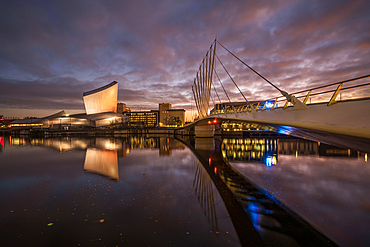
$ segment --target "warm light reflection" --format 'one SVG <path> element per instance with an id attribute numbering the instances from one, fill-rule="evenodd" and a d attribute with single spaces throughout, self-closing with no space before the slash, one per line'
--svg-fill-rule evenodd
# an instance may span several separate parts
<path id="1" fill-rule="evenodd" d="M 277 149 L 276 140 L 272 140 L 264 138 L 253 138 L 237 139 L 231 138 L 233 139 L 224 139 L 221 146 L 222 152 L 223 157 L 229 160 L 252 161 L 258 161 L 266 163 L 266 157 L 270 156 L 272 157 L 277 155 Z M 276 160 L 277 163 L 277 157 Z"/>
<path id="2" fill-rule="evenodd" d="M 109 121 L 117 119 L 114 117 L 110 118 L 103 119 L 106 121 Z"/>
<path id="3" fill-rule="evenodd" d="M 116 146 L 115 143 L 110 142 L 106 142 L 105 145 L 105 149 L 110 150 L 116 150 Z"/>
<path id="4" fill-rule="evenodd" d="M 367 153 L 365 153 L 365 162 L 367 162 Z"/>
<path id="5" fill-rule="evenodd" d="M 86 151 L 85 161 L 84 166 L 84 170 L 90 172 L 96 173 L 113 179 L 118 181 L 119 179 L 118 162 L 118 158 L 117 151 L 107 150 L 101 150 L 92 148 L 88 148 Z"/>
<path id="6" fill-rule="evenodd" d="M 221 146 L 221 150 L 222 156 L 228 160 L 249 161 L 258 161 L 266 163 L 266 158 L 270 156 L 276 156 L 277 162 L 279 154 L 288 155 L 296 156 L 294 157 L 311 155 L 318 156 L 343 156 L 354 157 L 356 156 L 354 150 L 335 147 L 317 142 L 312 142 L 307 140 L 287 139 L 259 138 L 247 138 L 243 139 L 231 138 L 223 138 Z M 364 157 L 367 161 L 367 156 Z"/>
<path id="7" fill-rule="evenodd" d="M 40 126 L 44 125 L 40 123 L 36 124 L 30 124 L 26 123 L 28 124 L 9 124 L 10 127 L 27 127 L 31 126 L 34 127 Z"/>
<path id="8" fill-rule="evenodd" d="M 12 138 L 10 139 L 11 141 L 11 145 L 17 145 L 15 146 L 20 145 L 26 145 L 26 139 L 22 138 Z"/>

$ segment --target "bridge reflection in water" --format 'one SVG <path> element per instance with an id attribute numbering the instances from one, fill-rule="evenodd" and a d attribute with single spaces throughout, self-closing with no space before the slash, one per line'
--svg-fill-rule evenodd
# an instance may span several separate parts
<path id="1" fill-rule="evenodd" d="M 336 246 L 333 242 L 321 234 L 305 221 L 264 190 L 247 179 L 230 166 L 229 161 L 262 162 L 267 166 L 278 165 L 280 154 L 296 155 L 342 156 L 367 160 L 367 153 L 359 152 L 346 148 L 338 148 L 318 142 L 313 142 L 300 139 L 264 137 L 213 139 L 215 138 L 180 139 L 181 143 L 172 138 L 166 137 L 151 138 L 143 136 L 127 136 L 129 137 L 91 138 L 53 138 L 33 139 L 11 138 L 10 145 L 24 145 L 28 144 L 48 146 L 60 152 L 76 149 L 86 150 L 84 170 L 102 175 L 118 181 L 119 177 L 118 170 L 118 157 L 124 157 L 129 154 L 131 149 L 140 148 L 159 149 L 159 155 L 171 155 L 173 149 L 185 149 L 185 144 L 191 150 L 198 159 L 195 163 L 194 178 L 193 185 L 200 204 L 213 230 L 219 233 L 219 226 L 218 222 L 220 218 L 217 214 L 217 194 L 219 194 L 226 207 L 242 246 L 261 246 L 265 245 L 276 246 Z"/>
<path id="2" fill-rule="evenodd" d="M 199 199 L 214 228 L 217 229 L 217 217 L 214 208 L 214 199 L 211 180 L 221 197 L 227 209 L 236 231 L 242 246 L 336 246 L 336 244 L 315 229 L 305 221 L 261 188 L 250 181 L 240 174 L 227 163 L 227 157 L 236 158 L 246 158 L 250 160 L 262 161 L 267 165 L 271 165 L 271 159 L 277 159 L 277 140 L 263 139 L 249 139 L 237 141 L 235 139 L 220 141 L 212 139 L 188 139 L 181 139 L 193 152 L 199 160 L 195 174 L 194 186 Z M 240 151 L 229 151 L 235 149 Z M 245 151 L 242 155 L 241 149 Z"/>

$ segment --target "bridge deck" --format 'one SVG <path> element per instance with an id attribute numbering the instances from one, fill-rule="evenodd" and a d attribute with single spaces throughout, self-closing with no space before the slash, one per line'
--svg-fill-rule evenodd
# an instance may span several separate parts
<path id="1" fill-rule="evenodd" d="M 285 109 L 281 108 L 275 108 L 271 110 L 258 111 L 253 113 L 249 112 L 237 113 L 217 114 L 206 117 L 190 125 L 185 126 L 182 128 L 189 128 L 195 125 L 206 125 L 208 120 L 216 118 L 220 120 L 233 120 L 266 124 L 281 125 L 320 131 L 366 138 L 370 139 L 370 100 L 368 97 L 367 99 L 344 101 L 328 106 L 325 103 L 308 105 L 310 109 L 304 110 L 293 110 L 293 107 L 289 107 Z"/>

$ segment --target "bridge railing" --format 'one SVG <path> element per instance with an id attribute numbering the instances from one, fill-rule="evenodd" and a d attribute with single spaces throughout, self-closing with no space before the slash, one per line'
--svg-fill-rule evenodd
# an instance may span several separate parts
<path id="1" fill-rule="evenodd" d="M 359 99 L 370 97 L 370 82 L 363 80 L 370 77 L 370 75 L 359 77 L 352 79 L 343 81 L 326 85 L 313 88 L 292 93 L 293 95 L 307 105 L 321 103 L 325 103 L 329 106 L 336 103 L 336 102 L 343 101 Z M 279 103 L 284 103 L 284 109 L 290 106 L 285 97 L 281 96 L 270 99 L 275 101 L 274 107 L 276 108 Z"/>
<path id="2" fill-rule="evenodd" d="M 370 82 L 363 79 L 369 79 L 370 75 L 366 75 L 361 77 L 317 87 L 292 93 L 295 97 L 307 105 L 314 104 L 325 103 L 329 106 L 338 102 L 351 100 L 362 99 L 370 97 Z M 264 100 L 250 105 L 257 111 L 270 110 L 282 107 L 284 109 L 288 108 L 290 104 L 284 96 L 280 96 Z M 212 111 L 210 115 L 221 114 L 225 114 L 244 113 L 251 112 L 251 107 L 247 104 L 239 106 L 225 106 L 224 109 Z"/>

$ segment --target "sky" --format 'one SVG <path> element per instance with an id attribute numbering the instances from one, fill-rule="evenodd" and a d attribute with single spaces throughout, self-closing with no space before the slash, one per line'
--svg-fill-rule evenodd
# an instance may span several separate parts
<path id="1" fill-rule="evenodd" d="M 228 49 L 282 90 L 293 92 L 369 74 L 370 70 L 370 2 L 365 0 L 334 0 L 318 1 L 268 0 L 252 1 L 208 0 L 202 1 L 180 0 L 114 0 L 110 1 L 84 0 L 61 1 L 41 0 L 1 0 L 0 5 L 0 114 L 6 117 L 47 116 L 62 110 L 70 114 L 84 112 L 82 94 L 115 81 L 119 82 L 118 102 L 123 102 L 132 110 L 143 110 L 158 109 L 158 103 L 171 103 L 174 109 L 196 110 L 191 87 L 202 60 L 215 38 Z M 217 44 L 216 53 L 248 100 L 261 100 L 281 95 L 279 92 L 227 53 L 221 46 Z M 242 101 L 243 99 L 221 66 L 216 61 L 216 70 L 232 101 Z M 215 87 L 222 101 L 228 101 L 219 83 L 215 81 Z M 211 99 L 210 107 L 214 106 Z"/>

